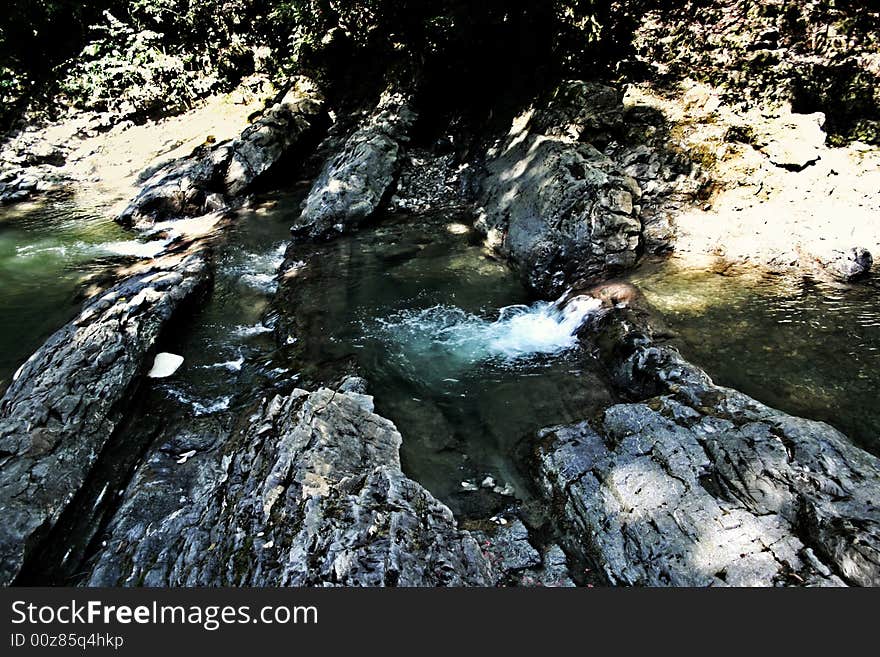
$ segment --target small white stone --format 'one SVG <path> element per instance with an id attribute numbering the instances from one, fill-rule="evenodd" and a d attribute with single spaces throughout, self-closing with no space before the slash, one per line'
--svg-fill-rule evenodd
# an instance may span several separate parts
<path id="1" fill-rule="evenodd" d="M 180 367 L 184 360 L 182 356 L 165 352 L 161 352 L 156 355 L 152 368 L 147 375 L 148 378 L 165 378 L 174 374 Z"/>
<path id="2" fill-rule="evenodd" d="M 190 458 L 196 454 L 196 450 L 191 450 L 181 454 L 176 462 L 179 464 L 184 464 Z"/>
<path id="3" fill-rule="evenodd" d="M 494 488 L 495 486 L 495 480 L 491 476 L 487 476 L 481 483 L 482 488 Z"/>

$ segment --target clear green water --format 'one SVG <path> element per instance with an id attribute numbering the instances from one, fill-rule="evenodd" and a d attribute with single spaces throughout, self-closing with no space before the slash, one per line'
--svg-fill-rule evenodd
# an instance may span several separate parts
<path id="1" fill-rule="evenodd" d="M 662 311 L 684 355 L 707 371 L 717 383 L 738 389 L 773 407 L 789 413 L 830 423 L 868 451 L 880 455 L 880 291 L 877 280 L 851 285 L 817 282 L 805 277 L 779 276 L 725 276 L 709 272 L 687 272 L 676 268 L 673 262 L 645 266 L 631 277 L 653 305 Z"/>
<path id="2" fill-rule="evenodd" d="M 83 294 L 91 282 L 122 261 L 118 252 L 120 243 L 132 238 L 109 218 L 66 202 L 56 202 L 43 206 L 20 206 L 0 208 L 0 393 L 7 387 L 14 372 L 28 356 L 36 350 L 49 335 L 74 316 L 83 301 Z"/>
<path id="3" fill-rule="evenodd" d="M 302 191 L 295 191 L 264 197 L 261 210 L 242 211 L 226 230 L 223 242 L 214 253 L 214 284 L 202 307 L 169 336 L 161 348 L 185 357 L 183 365 L 172 378 L 150 382 L 150 393 L 159 411 L 196 419 L 222 415 L 231 416 L 254 400 L 276 389 L 287 390 L 294 386 L 299 377 L 293 366 L 277 349 L 272 327 L 266 322 L 277 285 L 277 276 L 290 235 L 290 215 L 298 212 Z"/>

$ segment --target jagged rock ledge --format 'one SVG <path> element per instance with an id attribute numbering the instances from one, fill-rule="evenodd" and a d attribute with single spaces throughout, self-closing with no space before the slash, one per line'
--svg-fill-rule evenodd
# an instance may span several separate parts
<path id="1" fill-rule="evenodd" d="M 527 285 L 544 296 L 558 296 L 570 285 L 594 282 L 616 275 L 634 266 L 643 252 L 658 253 L 671 249 L 673 234 L 671 216 L 693 201 L 706 182 L 704 172 L 683 153 L 671 150 L 662 138 L 663 115 L 625 107 L 622 90 L 599 83 L 570 80 L 559 84 L 551 98 L 515 118 L 509 132 L 487 151 L 484 166 L 477 167 L 479 212 L 475 227 L 486 236 L 487 244 L 519 268 Z"/>
<path id="2" fill-rule="evenodd" d="M 327 159 L 306 200 L 301 214 L 291 229 L 294 236 L 315 239 L 329 238 L 351 230 L 372 216 L 392 191 L 398 176 L 405 145 L 416 116 L 411 92 L 400 91 L 393 83 L 382 94 L 375 108 L 345 140 L 343 144 Z"/>
<path id="3" fill-rule="evenodd" d="M 191 155 L 175 161 L 161 168 L 146 181 L 140 192 L 117 218 L 123 225 L 148 225 L 158 219 L 198 216 L 234 205 L 243 193 L 280 161 L 301 146 L 305 146 L 327 121 L 323 98 L 315 82 L 301 76 L 293 79 L 285 94 L 235 140 L 197 148 Z"/>
<path id="4" fill-rule="evenodd" d="M 0 402 L 0 511 L 4 518 L 0 532 L 0 585 L 12 584 L 26 559 L 36 550 L 79 491 L 123 417 L 123 408 L 144 372 L 150 355 L 155 352 L 163 327 L 191 301 L 195 300 L 210 281 L 209 253 L 203 248 L 190 248 L 158 259 L 86 303 L 79 316 L 58 331 L 23 365 Z"/>
<path id="5" fill-rule="evenodd" d="M 617 385 L 628 395 L 645 401 L 612 406 L 598 419 L 542 430 L 537 462 L 541 486 L 567 525 L 566 549 L 596 562 L 611 584 L 696 586 L 713 585 L 879 585 L 880 573 L 880 460 L 856 447 L 830 425 L 785 415 L 733 390 L 714 385 L 705 373 L 683 360 L 676 350 L 653 343 L 641 320 L 628 310 L 610 320 L 604 351 Z"/>
<path id="6" fill-rule="evenodd" d="M 487 585 L 493 582 L 490 566 L 472 535 L 458 529 L 449 509 L 401 472 L 399 456 L 401 436 L 391 422 L 373 413 L 372 398 L 362 393 L 362 382 L 350 378 L 339 390 L 295 391 L 289 396 L 265 400 L 224 447 L 213 467 L 207 467 L 172 513 L 166 508 L 157 519 L 150 503 L 151 472 L 143 472 L 130 483 L 125 504 L 108 529 L 107 545 L 92 564 L 89 586 L 141 585 L 380 586 Z"/>

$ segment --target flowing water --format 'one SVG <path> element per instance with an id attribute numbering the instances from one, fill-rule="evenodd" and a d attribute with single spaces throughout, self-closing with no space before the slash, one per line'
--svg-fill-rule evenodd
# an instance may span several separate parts
<path id="1" fill-rule="evenodd" d="M 593 300 L 576 299 L 563 306 L 531 299 L 510 269 L 486 254 L 467 224 L 445 216 L 418 218 L 388 218 L 376 228 L 320 245 L 306 245 L 290 254 L 275 309 L 276 332 L 307 383 L 334 383 L 340 376 L 354 371 L 366 378 L 378 412 L 394 421 L 404 437 L 402 456 L 405 471 L 453 508 L 460 517 L 485 517 L 515 502 L 532 500 L 527 469 L 536 430 L 546 426 L 585 419 L 614 400 L 596 362 L 580 348 L 574 334 L 598 307 Z"/>
<path id="2" fill-rule="evenodd" d="M 766 404 L 792 414 L 829 422 L 869 452 L 880 455 L 880 287 L 877 280 L 851 285 L 820 282 L 801 276 L 722 275 L 706 271 L 688 271 L 677 268 L 674 262 L 647 265 L 631 276 L 652 304 L 663 313 L 684 356 L 705 369 L 717 383 L 743 391 Z"/>
<path id="3" fill-rule="evenodd" d="M 113 268 L 133 258 L 151 256 L 156 250 L 134 239 L 108 216 L 90 208 L 81 208 L 69 201 L 56 201 L 43 205 L 23 205 L 0 209 L 0 337 L 0 393 L 7 387 L 14 372 L 47 337 L 76 314 L 92 284 L 105 279 Z"/>
<path id="4" fill-rule="evenodd" d="M 484 518 L 519 501 L 531 501 L 529 463 L 537 428 L 593 417 L 615 399 L 595 359 L 577 343 L 574 332 L 596 312 L 596 303 L 583 297 L 561 303 L 532 299 L 509 268 L 486 253 L 467 223 L 452 216 L 388 217 L 361 232 L 326 243 L 300 245 L 287 252 L 290 223 L 298 212 L 302 189 L 266 196 L 255 210 L 241 212 L 217 252 L 215 285 L 203 308 L 177 328 L 162 348 L 184 356 L 184 364 L 172 378 L 148 382 L 130 424 L 133 440 L 119 449 L 156 444 L 175 453 L 206 449 L 227 434 L 239 413 L 261 396 L 298 386 L 333 385 L 352 372 L 365 377 L 379 413 L 394 421 L 404 436 L 402 455 L 405 471 L 450 505 L 463 518 Z M 682 351 L 724 385 L 735 387 L 780 410 L 830 422 L 867 449 L 880 453 L 878 391 L 880 383 L 880 318 L 876 285 L 837 286 L 784 277 L 732 277 L 703 272 L 684 272 L 669 263 L 644 266 L 631 277 L 664 314 Z M 147 257 L 162 244 L 137 241 L 105 217 L 61 203 L 43 208 L 5 212 L 0 218 L 0 387 L 46 336 L 74 315 L 91 285 L 131 258 Z M 95 492 L 100 502 L 105 488 L 124 486 L 123 467 Z M 125 455 L 132 468 L 140 452 Z"/>

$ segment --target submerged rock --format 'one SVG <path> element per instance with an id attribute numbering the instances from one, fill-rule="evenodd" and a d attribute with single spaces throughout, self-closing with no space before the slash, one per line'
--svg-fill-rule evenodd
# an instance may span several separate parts
<path id="1" fill-rule="evenodd" d="M 213 460 L 206 459 L 182 498 L 178 487 L 156 498 L 153 471 L 165 467 L 159 454 L 132 480 L 119 512 L 109 526 L 106 547 L 97 555 L 88 580 L 89 585 L 173 585 L 366 586 L 485 585 L 491 582 L 489 567 L 473 537 L 457 528 L 451 511 L 401 472 L 399 456 L 401 437 L 391 422 L 373 413 L 372 398 L 359 392 L 322 389 L 312 393 L 301 390 L 263 402 Z M 199 467 L 197 455 L 177 467 Z"/>
<path id="2" fill-rule="evenodd" d="M 304 77 L 297 77 L 286 94 L 272 106 L 234 141 L 199 147 L 190 156 L 177 160 L 162 168 L 146 181 L 140 192 L 117 219 L 122 223 L 128 225 L 169 217 L 194 216 L 217 210 L 245 191 L 257 180 L 294 149 L 308 140 L 314 129 L 323 122 L 324 102 L 314 82 Z"/>
<path id="3" fill-rule="evenodd" d="M 410 95 L 386 89 L 375 109 L 344 142 L 340 150 L 328 159 L 307 198 L 302 213 L 290 230 L 295 234 L 317 239 L 345 232 L 373 215 L 392 188 L 399 172 L 404 144 L 409 140 L 409 133 L 416 117 Z"/>
<path id="4" fill-rule="evenodd" d="M 538 458 L 542 488 L 568 524 L 567 548 L 597 562 L 611 584 L 696 586 L 713 585 L 880 585 L 880 460 L 852 445 L 841 433 L 826 424 L 792 417 L 763 405 L 741 393 L 714 385 L 705 373 L 683 360 L 674 349 L 654 345 L 645 335 L 625 330 L 634 318 L 628 313 L 617 326 L 621 332 L 606 351 L 618 385 L 629 395 L 648 399 L 642 403 L 612 405 L 600 420 L 544 429 Z"/>
<path id="5" fill-rule="evenodd" d="M 210 275 L 204 250 L 157 259 L 150 267 L 124 280 L 87 303 L 78 317 L 54 334 L 21 368 L 0 402 L 0 506 L 4 519 L 0 529 L 0 585 L 12 584 L 26 559 L 37 549 L 81 487 L 122 419 L 121 405 L 130 397 L 164 325 L 205 287 Z"/>

